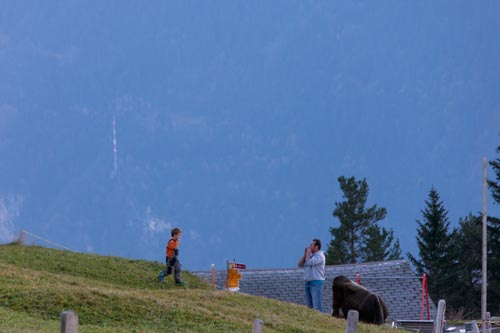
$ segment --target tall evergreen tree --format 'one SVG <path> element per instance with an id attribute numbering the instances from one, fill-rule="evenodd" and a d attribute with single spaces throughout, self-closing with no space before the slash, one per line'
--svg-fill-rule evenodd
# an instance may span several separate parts
<path id="1" fill-rule="evenodd" d="M 500 316 L 500 219 L 495 217 L 488 217 L 488 268 L 488 277 L 487 306 L 489 312 L 494 316 Z"/>
<path id="2" fill-rule="evenodd" d="M 355 177 L 346 178 L 341 175 L 338 179 L 343 195 L 344 201 L 335 203 L 335 208 L 332 215 L 340 221 L 339 227 L 331 227 L 330 232 L 332 236 L 326 255 L 326 264 L 335 264 L 354 263 L 364 261 L 376 261 L 390 259 L 395 259 L 401 255 L 398 239 L 392 247 L 393 238 L 393 230 L 388 231 L 377 224 L 386 217 L 386 208 L 378 208 L 376 204 L 366 209 L 366 204 L 369 190 L 366 180 L 356 181 Z"/>
<path id="3" fill-rule="evenodd" d="M 448 306 L 457 310 L 461 308 L 465 309 L 465 316 L 472 319 L 480 317 L 481 309 L 482 255 L 482 218 L 481 213 L 474 217 L 471 213 L 470 215 L 459 220 L 459 228 L 454 232 L 452 245 L 453 255 L 455 259 L 453 270 L 455 272 L 454 279 L 446 296 Z M 500 255 L 500 219 L 493 217 L 488 217 L 488 229 L 487 233 L 488 237 L 487 243 L 488 271 L 487 308 L 489 312 L 496 316 L 500 315 L 500 270 L 498 266 Z"/>
<path id="4" fill-rule="evenodd" d="M 481 245 L 482 239 L 482 221 L 481 216 L 474 216 L 470 213 L 468 216 L 459 220 L 459 228 L 452 233 L 452 244 L 451 248 L 452 256 L 455 260 L 453 268 L 454 278 L 447 293 L 446 298 L 447 306 L 456 310 L 462 309 L 465 311 L 464 316 L 470 318 L 479 318 L 481 311 L 481 307 L 480 303 L 481 297 L 481 269 L 482 265 L 481 261 L 482 251 Z"/>
<path id="5" fill-rule="evenodd" d="M 415 258 L 412 254 L 408 253 L 408 257 L 410 261 L 416 268 L 419 274 L 426 274 L 428 278 L 428 285 L 430 295 L 436 303 L 440 299 L 444 299 L 450 283 L 453 279 L 449 270 L 450 263 L 454 261 L 451 255 L 450 248 L 452 234 L 449 231 L 448 213 L 440 199 L 438 192 L 432 187 L 429 194 L 429 199 L 425 201 L 426 205 L 425 209 L 421 211 L 423 215 L 423 222 L 417 220 L 418 225 L 417 232 L 417 243 L 419 250 L 419 259 Z"/>
<path id="6" fill-rule="evenodd" d="M 362 261 L 367 262 L 386 260 L 392 260 L 401 259 L 401 251 L 399 239 L 394 240 L 393 229 L 388 230 L 375 225 L 367 228 L 367 238 L 362 246 Z"/>
<path id="7" fill-rule="evenodd" d="M 495 173 L 496 177 L 496 180 L 487 180 L 488 185 L 491 191 L 492 197 L 494 198 L 495 202 L 500 204 L 500 158 L 497 158 L 497 159 L 490 161 L 489 160 L 489 164 L 492 168 Z M 497 153 L 500 153 L 500 145 L 496 150 Z"/>
<path id="8" fill-rule="evenodd" d="M 497 217 L 488 217 L 488 246 L 489 250 L 488 261 L 488 310 L 494 315 L 500 316 L 500 219 Z M 496 158 L 495 160 L 489 161 L 489 164 L 492 168 L 495 174 L 495 180 L 488 179 L 488 185 L 495 203 L 500 205 L 500 158 Z M 498 146 L 495 152 L 500 153 L 500 146 Z"/>

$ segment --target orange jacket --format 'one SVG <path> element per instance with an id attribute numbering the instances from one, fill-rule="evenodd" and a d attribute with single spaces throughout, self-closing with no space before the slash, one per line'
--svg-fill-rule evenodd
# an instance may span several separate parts
<path id="1" fill-rule="evenodd" d="M 170 239 L 167 245 L 166 250 L 166 257 L 168 258 L 172 258 L 174 255 L 176 249 L 178 248 L 179 244 L 179 240 L 171 239 Z"/>

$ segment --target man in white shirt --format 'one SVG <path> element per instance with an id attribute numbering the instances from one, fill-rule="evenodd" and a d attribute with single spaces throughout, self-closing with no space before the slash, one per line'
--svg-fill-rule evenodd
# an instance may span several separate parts
<path id="1" fill-rule="evenodd" d="M 322 311 L 322 289 L 325 279 L 325 257 L 323 251 L 321 251 L 321 241 L 318 239 L 313 239 L 310 245 L 305 249 L 304 254 L 299 260 L 298 265 L 299 267 L 304 268 L 305 294 L 306 305 L 310 308 L 313 308 Z"/>

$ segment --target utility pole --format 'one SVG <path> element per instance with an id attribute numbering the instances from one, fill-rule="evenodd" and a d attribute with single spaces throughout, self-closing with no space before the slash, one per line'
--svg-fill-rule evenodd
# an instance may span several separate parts
<path id="1" fill-rule="evenodd" d="M 486 193 L 487 189 L 486 168 L 486 156 L 483 159 L 483 197 L 482 220 L 482 277 L 481 300 L 481 307 L 482 329 L 483 333 L 487 333 L 487 320 L 486 316 L 487 294 L 487 218 Z"/>

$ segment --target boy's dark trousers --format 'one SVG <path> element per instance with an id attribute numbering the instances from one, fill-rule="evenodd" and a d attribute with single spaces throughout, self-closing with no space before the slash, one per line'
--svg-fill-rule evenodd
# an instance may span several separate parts
<path id="1" fill-rule="evenodd" d="M 164 272 L 165 275 L 168 275 L 172 274 L 172 270 L 174 270 L 174 279 L 176 283 L 181 282 L 181 266 L 180 262 L 177 258 L 176 256 L 175 256 L 170 259 L 167 256 L 166 260 L 166 264 L 167 268 Z"/>

